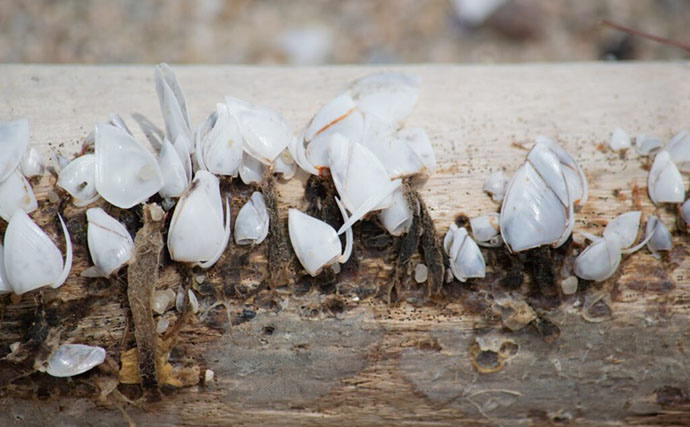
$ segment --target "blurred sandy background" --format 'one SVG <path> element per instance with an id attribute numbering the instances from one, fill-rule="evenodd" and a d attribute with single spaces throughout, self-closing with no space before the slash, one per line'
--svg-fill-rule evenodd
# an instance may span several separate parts
<path id="1" fill-rule="evenodd" d="M 196 1 L 170 0 L 0 0 L 0 62 L 107 63 L 152 63 L 162 61 L 177 63 L 224 63 L 279 64 L 560 61 L 610 59 L 677 59 L 690 57 L 685 51 L 635 37 L 601 26 L 598 21 L 607 19 L 673 39 L 690 43 L 690 0 L 483 0 L 473 2 L 469 0 L 200 0 Z"/>

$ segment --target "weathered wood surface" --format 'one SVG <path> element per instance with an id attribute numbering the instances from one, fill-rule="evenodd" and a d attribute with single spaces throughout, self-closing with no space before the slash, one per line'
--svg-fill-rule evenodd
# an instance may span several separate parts
<path id="1" fill-rule="evenodd" d="M 303 280 L 301 272 L 292 286 L 272 292 L 260 288 L 265 272 L 262 248 L 247 250 L 232 246 L 199 288 L 204 309 L 221 300 L 226 303 L 203 312 L 184 327 L 170 360 L 177 367 L 211 368 L 217 373 L 213 382 L 172 390 L 160 402 L 128 404 L 121 393 L 112 392 L 120 352 L 133 347 L 123 282 L 89 281 L 77 276 L 87 265 L 83 210 L 65 207 L 75 245 L 74 271 L 63 288 L 32 293 L 16 304 L 7 297 L 1 299 L 0 358 L 9 352 L 8 344 L 24 339 L 42 304 L 62 325 L 61 341 L 103 344 L 112 358 L 111 371 L 102 368 L 69 381 L 35 373 L 0 388 L 0 425 L 124 424 L 128 419 L 142 425 L 285 424 L 521 424 L 572 421 L 582 424 L 690 423 L 690 357 L 688 353 L 690 295 L 688 235 L 674 232 L 675 250 L 661 262 L 643 250 L 623 260 L 620 274 L 602 285 L 590 286 L 542 315 L 560 328 L 560 337 L 542 337 L 534 326 L 510 333 L 491 309 L 491 300 L 507 292 L 495 285 L 504 272 L 489 253 L 490 276 L 471 286 L 450 283 L 447 296 L 427 301 L 412 283 L 407 301 L 390 307 L 376 293 L 390 278 L 395 253 L 360 243 L 358 266 L 345 268 L 335 283 Z M 647 199 L 645 160 L 631 151 L 621 155 L 600 149 L 615 127 L 669 138 L 678 130 L 690 127 L 690 67 L 686 64 L 595 64 L 389 67 L 422 77 L 422 96 L 408 124 L 425 126 L 435 147 L 440 169 L 421 191 L 441 234 L 460 212 L 470 216 L 498 208 L 482 190 L 483 178 L 501 167 L 511 174 L 523 160 L 525 151 L 518 146 L 541 134 L 554 136 L 580 161 L 590 181 L 590 200 L 578 214 L 576 229 L 599 233 L 607 221 L 635 205 L 633 186 L 639 185 L 638 200 L 645 214 L 658 213 L 675 230 L 675 210 L 656 208 Z M 136 134 L 145 140 L 130 115 L 137 112 L 162 127 L 151 67 L 21 66 L 1 65 L 0 70 L 0 120 L 29 117 L 32 141 L 45 155 L 51 148 L 72 156 L 94 124 L 116 111 L 124 116 Z M 367 67 L 310 68 L 190 67 L 173 67 L 185 92 L 193 123 L 198 123 L 227 94 L 279 109 L 298 132 L 322 103 L 334 95 L 350 80 L 375 70 Z M 470 351 L 477 338 L 487 335 L 518 350 L 497 373 L 479 373 L 471 362 Z M 56 237 L 55 205 L 46 199 L 55 178 L 47 176 L 35 187 L 41 209 L 35 216 Z M 279 186 L 283 216 L 288 206 L 305 206 L 301 180 Z M 187 276 L 171 265 L 164 266 L 158 288 L 176 288 Z M 233 196 L 234 213 L 249 193 L 240 187 Z M 584 321 L 582 310 L 602 298 L 589 314 L 602 322 Z M 11 377 L 8 361 L 1 361 L 0 382 Z M 360 241 L 368 233 L 360 225 L 356 233 Z"/>

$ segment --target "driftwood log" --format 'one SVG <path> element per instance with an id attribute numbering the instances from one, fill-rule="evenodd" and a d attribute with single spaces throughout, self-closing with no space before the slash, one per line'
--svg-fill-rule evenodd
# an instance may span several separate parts
<path id="1" fill-rule="evenodd" d="M 675 248 L 658 261 L 645 249 L 623 259 L 618 275 L 601 284 L 580 282 L 578 292 L 541 305 L 531 296 L 529 265 L 540 260 L 511 258 L 500 250 L 485 250 L 489 272 L 485 280 L 447 283 L 441 296 L 430 298 L 408 273 L 402 290 L 390 305 L 380 291 L 392 280 L 399 240 L 390 238 L 371 220 L 356 225 L 354 258 L 338 274 L 310 279 L 293 261 L 291 284 L 271 290 L 266 283 L 265 249 L 230 246 L 218 264 L 206 272 L 172 264 L 164 250 L 156 289 L 194 288 L 202 310 L 176 324 L 180 316 L 173 308 L 165 313 L 177 335 L 162 343 L 173 372 L 158 401 L 143 400 L 139 384 L 118 384 L 135 340 L 124 272 L 111 281 L 82 278 L 79 274 L 89 266 L 84 209 L 74 207 L 66 194 L 54 189 L 55 177 L 48 173 L 34 185 L 40 208 L 32 217 L 63 247 L 55 213 L 65 215 L 75 247 L 74 267 L 68 280 L 59 290 L 43 289 L 22 297 L 0 297 L 0 425 L 98 425 L 135 423 L 139 425 L 303 424 L 353 425 L 374 424 L 543 424 L 569 422 L 581 424 L 649 424 L 690 423 L 690 288 L 688 236 L 677 219 L 676 207 L 654 207 L 646 194 L 648 160 L 630 151 L 616 154 L 604 148 L 612 130 L 620 126 L 632 135 L 642 131 L 666 139 L 690 124 L 690 67 L 683 63 L 592 64 L 394 67 L 422 78 L 421 100 L 407 124 L 425 126 L 433 143 L 440 168 L 420 190 L 440 235 L 454 221 L 499 208 L 481 189 L 488 174 L 502 168 L 510 175 L 524 159 L 526 148 L 538 133 L 555 137 L 579 160 L 590 181 L 590 200 L 577 214 L 576 230 L 598 234 L 613 216 L 637 208 L 660 215 L 673 232 Z M 45 156 L 52 150 L 70 157 L 78 153 L 87 134 L 113 111 L 121 114 L 140 140 L 147 140 L 137 122 L 145 118 L 162 128 L 151 66 L 44 66 L 0 65 L 0 120 L 28 117 L 32 142 Z M 279 68 L 221 66 L 174 66 L 184 91 L 193 123 L 198 123 L 228 94 L 278 109 L 298 132 L 320 106 L 354 78 L 389 67 Z M 109 355 L 105 364 L 81 376 L 61 380 L 33 370 L 34 365 L 59 341 L 105 346 Z M 303 179 L 276 185 L 281 217 L 291 205 L 306 209 Z M 222 191 L 231 195 L 234 214 L 253 189 L 225 180 Z M 134 231 L 141 225 L 141 212 L 109 209 Z M 580 247 L 571 242 L 565 252 L 544 259 L 570 260 Z M 22 354 L 10 354 L 10 344 L 20 341 Z M 558 269 L 552 286 L 558 289 Z"/>

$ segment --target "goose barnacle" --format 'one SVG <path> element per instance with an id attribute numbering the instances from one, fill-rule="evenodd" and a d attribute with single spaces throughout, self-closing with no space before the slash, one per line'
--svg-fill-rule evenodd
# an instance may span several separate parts
<path id="1" fill-rule="evenodd" d="M 254 192 L 248 201 L 240 210 L 235 222 L 234 233 L 235 243 L 240 245 L 255 244 L 260 244 L 266 238 L 269 228 L 269 218 L 263 195 L 259 192 Z"/>
<path id="2" fill-rule="evenodd" d="M 158 159 L 159 166 L 163 177 L 163 187 L 159 190 L 159 194 L 163 197 L 178 197 L 183 193 L 191 180 L 191 166 L 189 154 L 185 151 L 184 142 L 179 137 L 175 147 L 166 137 L 162 144 Z"/>
<path id="3" fill-rule="evenodd" d="M 229 113 L 236 122 L 243 139 L 244 151 L 265 165 L 271 165 L 294 138 L 291 128 L 280 113 L 267 107 L 254 105 L 245 101 L 230 97 L 226 97 L 226 102 Z"/>
<path id="4" fill-rule="evenodd" d="M 483 190 L 489 194 L 495 202 L 499 202 L 503 200 L 508 185 L 510 181 L 505 175 L 503 171 L 499 169 L 499 171 L 493 173 L 486 179 L 484 183 Z"/>
<path id="5" fill-rule="evenodd" d="M 57 348 L 48 361 L 45 372 L 54 377 L 69 377 L 81 374 L 103 363 L 107 352 L 101 347 L 78 344 L 62 344 Z"/>
<path id="6" fill-rule="evenodd" d="M 95 266 L 85 271 L 82 275 L 93 277 L 109 276 L 115 272 L 123 265 L 129 262 L 132 256 L 132 249 L 134 245 L 133 239 L 124 225 L 109 215 L 102 208 L 89 208 L 86 213 L 88 225 L 87 228 L 87 240 L 90 254 Z"/>
<path id="7" fill-rule="evenodd" d="M 243 154 L 243 138 L 236 121 L 231 117 L 226 104 L 218 102 L 216 111 L 200 126 L 196 136 L 197 145 L 195 155 L 199 163 L 200 168 L 207 170 L 217 175 L 236 176 L 242 164 Z"/>
<path id="8" fill-rule="evenodd" d="M 558 157 L 563 174 L 566 181 L 571 202 L 580 206 L 586 203 L 588 196 L 588 183 L 584 172 L 579 165 L 570 154 L 566 151 L 552 138 L 542 135 L 538 135 L 535 139 L 535 143 L 543 143 Z"/>
<path id="9" fill-rule="evenodd" d="M 631 147 L 631 142 L 630 138 L 627 133 L 620 128 L 615 128 L 610 138 L 609 142 L 609 146 L 611 150 L 616 151 L 620 151 Z"/>
<path id="10" fill-rule="evenodd" d="M 388 123 L 398 126 L 410 115 L 418 100 L 420 89 L 420 78 L 399 73 L 386 72 L 368 75 L 353 82 L 349 88 L 351 95 L 359 110 L 363 112 L 365 116 L 372 115 Z"/>
<path id="11" fill-rule="evenodd" d="M 20 165 L 20 169 L 23 175 L 27 177 L 41 176 L 44 171 L 44 167 L 43 160 L 39 152 L 36 148 L 32 147 L 28 147 L 27 151 L 23 155 Z"/>
<path id="12" fill-rule="evenodd" d="M 359 143 L 353 143 L 336 133 L 332 138 L 329 149 L 329 165 L 333 182 L 341 198 L 343 204 L 352 215 L 343 225 L 338 232 L 340 234 L 369 212 L 386 208 L 393 204 L 392 194 L 401 184 L 401 179 L 391 180 L 386 170 L 374 153 Z"/>
<path id="13" fill-rule="evenodd" d="M 290 240 L 294 250 L 301 264 L 311 276 L 317 276 L 325 267 L 335 263 L 343 264 L 349 259 L 352 250 L 353 236 L 351 227 L 346 230 L 346 244 L 343 252 L 340 240 L 334 228 L 325 222 L 310 216 L 296 209 L 289 209 L 288 225 Z M 348 218 L 343 205 L 337 197 L 336 201 L 344 219 Z"/>
<path id="14" fill-rule="evenodd" d="M 585 280 L 602 281 L 612 276 L 619 266 L 621 259 L 621 255 L 635 252 L 648 243 L 655 233 L 648 234 L 645 239 L 635 247 L 631 247 L 637 237 L 641 215 L 641 211 L 633 211 L 618 216 L 607 225 L 601 238 L 587 235 L 587 237 L 595 240 L 575 259 L 574 271 L 575 275 Z"/>
<path id="15" fill-rule="evenodd" d="M 513 253 L 544 245 L 561 246 L 571 234 L 574 223 L 574 208 L 569 196 L 569 189 L 558 157 L 545 143 L 537 143 L 528 154 L 527 159 L 514 175 L 508 187 L 500 212 L 500 229 L 505 243 Z"/>
<path id="16" fill-rule="evenodd" d="M 660 258 L 659 251 L 668 251 L 672 249 L 672 238 L 670 232 L 662 221 L 657 216 L 653 215 L 649 217 L 646 228 L 646 237 L 649 237 L 647 246 L 650 251 L 656 258 Z"/>
<path id="17" fill-rule="evenodd" d="M 488 247 L 498 247 L 502 245 L 502 240 L 500 236 L 500 215 L 497 213 L 490 213 L 474 217 L 470 219 L 470 225 L 474 239 L 478 245 Z"/>
<path id="18" fill-rule="evenodd" d="M 188 152 L 188 154 L 194 152 L 194 146 L 191 128 L 185 100 L 183 93 L 174 73 L 167 64 L 161 63 L 156 66 L 154 71 L 156 90 L 165 124 L 167 137 L 172 141 L 181 138 Z"/>
<path id="19" fill-rule="evenodd" d="M 690 132 L 685 130 L 681 130 L 669 141 L 665 149 L 665 150 L 669 152 L 670 157 L 682 172 L 690 172 Z"/>
<path id="20" fill-rule="evenodd" d="M 4 262 L 7 279 L 15 294 L 21 294 L 45 286 L 56 288 L 62 285 L 68 276 L 72 263 L 72 245 L 69 233 L 63 219 L 59 216 L 66 244 L 66 254 L 64 264 L 60 251 L 43 230 L 31 220 L 27 213 L 20 209 L 13 214 L 4 236 Z"/>
<path id="21" fill-rule="evenodd" d="M 175 208 L 168 232 L 167 244 L 170 255 L 173 260 L 189 263 L 194 263 L 203 268 L 209 268 L 220 258 L 228 243 L 230 236 L 230 210 L 228 198 L 225 204 L 225 223 L 223 223 L 223 204 L 221 198 L 218 178 L 206 171 L 197 171 L 195 178 L 180 198 Z"/>
<path id="22" fill-rule="evenodd" d="M 655 136 L 643 134 L 638 134 L 635 138 L 635 149 L 638 154 L 644 156 L 650 155 L 663 147 L 663 144 L 661 140 Z"/>
<path id="23" fill-rule="evenodd" d="M 349 259 L 352 252 L 352 229 L 348 228 L 345 234 L 345 250 L 341 250 L 340 239 L 334 228 L 322 221 L 306 214 L 296 209 L 290 209 L 288 213 L 288 229 L 290 236 L 290 241 L 297 257 L 304 268 L 312 276 L 317 276 L 323 268 L 335 263 L 344 264 Z M 338 205 L 344 214 L 344 208 L 336 197 Z"/>
<path id="24" fill-rule="evenodd" d="M 449 257 L 450 261 L 451 270 L 455 278 L 464 283 L 469 278 L 481 278 L 485 277 L 485 261 L 479 248 L 472 238 L 468 234 L 465 228 L 459 228 L 453 222 L 444 239 L 443 245 L 446 253 Z"/>
<path id="25" fill-rule="evenodd" d="M 264 175 L 265 170 L 265 166 L 259 161 L 250 155 L 245 152 L 243 155 L 242 163 L 239 170 L 239 174 L 241 179 L 243 183 L 248 185 L 254 183 L 258 184 L 262 182 Z"/>
<path id="26" fill-rule="evenodd" d="M 392 194 L 392 205 L 380 211 L 379 216 L 381 223 L 388 232 L 394 236 L 398 236 L 407 232 L 413 220 L 413 214 L 405 197 L 402 187 L 398 187 Z"/>
<path id="27" fill-rule="evenodd" d="M 683 180 L 679 170 L 668 151 L 662 149 L 655 157 L 648 176 L 648 190 L 650 198 L 655 204 L 662 203 L 682 203 L 685 198 L 685 192 Z"/>
<path id="28" fill-rule="evenodd" d="M 0 152 L 2 152 L 0 159 L 0 182 L 6 180 L 18 167 L 24 155 L 27 150 L 29 138 L 29 124 L 27 119 L 13 120 L 15 121 L 0 122 Z"/>
<path id="29" fill-rule="evenodd" d="M 129 134 L 121 129 L 107 124 L 98 124 L 95 130 L 95 154 L 96 158 L 95 179 L 97 191 L 106 201 L 120 208 L 127 209 L 145 201 L 163 187 L 164 179 L 156 157 Z"/>
<path id="30" fill-rule="evenodd" d="M 9 221 L 15 211 L 20 209 L 28 213 L 34 211 L 38 207 L 36 199 L 30 184 L 18 169 L 15 169 L 4 181 L 0 182 L 0 215 L 5 221 Z"/>
<path id="31" fill-rule="evenodd" d="M 95 154 L 86 154 L 76 158 L 66 165 L 59 173 L 57 184 L 68 192 L 74 199 L 75 206 L 85 206 L 97 200 L 99 196 L 96 187 L 95 180 L 96 158 Z"/>

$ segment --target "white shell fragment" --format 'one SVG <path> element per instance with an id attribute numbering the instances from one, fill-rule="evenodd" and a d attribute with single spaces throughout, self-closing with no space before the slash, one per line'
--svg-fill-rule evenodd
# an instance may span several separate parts
<path id="1" fill-rule="evenodd" d="M 500 234 L 500 215 L 497 213 L 489 213 L 469 219 L 473 237 L 477 244 L 487 247 L 500 247 L 503 243 Z"/>
<path id="2" fill-rule="evenodd" d="M 635 138 L 635 149 L 637 153 L 642 156 L 647 156 L 655 152 L 663 147 L 663 142 L 658 138 L 654 136 L 650 135 L 642 134 L 638 134 Z"/>
<path id="3" fill-rule="evenodd" d="M 234 233 L 235 243 L 239 245 L 255 244 L 259 244 L 267 237 L 269 226 L 269 218 L 263 195 L 259 192 L 254 192 L 248 201 L 240 210 L 236 219 Z"/>
<path id="4" fill-rule="evenodd" d="M 97 270 L 105 277 L 109 276 L 118 270 L 120 267 L 129 262 L 132 256 L 132 250 L 134 243 L 131 236 L 124 225 L 109 215 L 102 208 L 89 208 L 86 213 L 88 225 L 87 228 L 87 240 L 90 254 Z"/>
<path id="5" fill-rule="evenodd" d="M 194 149 L 191 128 L 185 100 L 182 90 L 178 83 L 174 73 L 167 64 L 161 63 L 155 67 L 155 82 L 160 106 L 165 123 L 167 137 L 172 141 L 182 138 L 189 153 L 193 153 Z"/>
<path id="6" fill-rule="evenodd" d="M 38 206 L 34 193 L 30 184 L 18 169 L 17 169 L 7 177 L 4 181 L 0 182 L 0 215 L 5 221 L 9 221 L 15 211 L 20 209 L 28 213 L 34 211 Z"/>
<path id="7" fill-rule="evenodd" d="M 576 293 L 578 288 L 578 280 L 576 276 L 569 276 L 561 281 L 561 289 L 564 295 L 572 295 Z"/>
<path id="8" fill-rule="evenodd" d="M 537 143 L 529 152 L 527 159 L 514 175 L 509 185 L 501 208 L 500 223 L 501 234 L 510 251 L 518 252 L 543 245 L 560 246 L 566 241 L 574 225 L 573 203 L 570 201 L 567 182 L 561 168 L 561 162 L 555 153 L 544 143 Z"/>
<path id="9" fill-rule="evenodd" d="M 653 215 L 648 218 L 645 235 L 648 239 L 647 247 L 656 258 L 660 258 L 659 251 L 670 251 L 672 248 L 672 237 L 668 229 L 658 217 Z"/>
<path id="10" fill-rule="evenodd" d="M 170 289 L 164 290 L 158 290 L 154 291 L 152 301 L 152 310 L 158 314 L 162 314 L 170 308 L 176 300 L 176 292 Z"/>
<path id="11" fill-rule="evenodd" d="M 417 283 L 423 283 L 427 281 L 428 277 L 428 267 L 424 264 L 420 263 L 415 266 L 414 273 L 414 278 Z"/>
<path id="12" fill-rule="evenodd" d="M 21 173 L 26 177 L 41 176 L 44 172 L 44 166 L 42 157 L 37 149 L 33 147 L 28 147 L 27 151 L 24 154 L 21 161 L 20 166 Z"/>
<path id="13" fill-rule="evenodd" d="M 206 171 L 198 171 L 193 181 L 178 202 L 175 208 L 168 233 L 167 245 L 171 258 L 176 261 L 195 263 L 203 268 L 209 268 L 220 258 L 228 243 L 230 236 L 230 213 L 229 202 L 226 198 L 225 221 L 223 223 L 223 204 L 221 198 L 218 178 Z"/>
<path id="14" fill-rule="evenodd" d="M 686 225 L 686 230 L 690 232 L 690 199 L 687 199 L 682 205 L 680 209 L 680 214 L 682 218 Z"/>
<path id="15" fill-rule="evenodd" d="M 110 125 L 98 124 L 95 131 L 95 154 L 96 158 L 95 181 L 98 192 L 106 201 L 120 208 L 127 209 L 145 201 L 163 187 L 164 179 L 156 157 L 141 144 L 125 131 Z"/>
<path id="16" fill-rule="evenodd" d="M 648 189 L 650 198 L 655 204 L 664 203 L 682 203 L 685 199 L 685 192 L 683 180 L 677 166 L 672 160 L 668 151 L 663 150 L 656 155 L 648 176 Z"/>
<path id="17" fill-rule="evenodd" d="M 61 216 L 59 216 L 66 244 L 66 254 L 64 264 L 60 251 L 41 228 L 37 226 L 23 210 L 17 210 L 11 218 L 4 237 L 4 262 L 7 279 L 15 294 L 20 294 L 45 286 L 59 287 L 64 283 L 71 268 L 72 262 L 72 246 L 68 230 Z"/>
<path id="18" fill-rule="evenodd" d="M 262 183 L 265 168 L 263 164 L 249 154 L 244 153 L 242 163 L 240 167 L 239 174 L 241 179 L 243 183 L 248 185 L 254 183 Z"/>
<path id="19" fill-rule="evenodd" d="M 413 212 L 411 211 L 407 201 L 404 196 L 402 187 L 398 187 L 392 194 L 392 205 L 382 210 L 379 215 L 382 224 L 389 233 L 394 236 L 398 236 L 407 232 L 413 220 Z"/>
<path id="20" fill-rule="evenodd" d="M 61 344 L 49 359 L 46 371 L 49 375 L 56 377 L 69 377 L 81 374 L 103 363 L 107 352 L 101 347 L 78 344 Z"/>
<path id="21" fill-rule="evenodd" d="M 85 206 L 97 200 L 99 196 L 96 187 L 95 173 L 96 167 L 96 156 L 93 154 L 86 154 L 74 159 L 61 170 L 58 177 L 57 185 L 67 191 L 74 199 L 75 206 Z"/>
<path id="22" fill-rule="evenodd" d="M 194 313 L 198 313 L 199 309 L 199 303 L 197 298 L 194 292 L 190 289 L 187 292 L 188 298 L 192 312 Z"/>
<path id="23" fill-rule="evenodd" d="M 187 171 L 183 161 L 189 162 L 189 156 L 185 151 L 183 154 L 186 158 L 181 158 L 178 152 L 166 137 L 163 141 L 158 160 L 164 183 L 163 187 L 159 190 L 159 194 L 163 197 L 178 197 L 184 192 L 190 181 L 190 176 Z M 182 145 L 182 140 L 178 139 Z"/>
<path id="24" fill-rule="evenodd" d="M 499 170 L 490 175 L 484 182 L 483 190 L 489 194 L 494 201 L 498 202 L 503 200 L 508 185 L 510 181 L 505 175 L 504 172 Z"/>
<path id="25" fill-rule="evenodd" d="M 330 225 L 318 219 L 312 217 L 296 209 L 289 209 L 288 224 L 290 240 L 296 255 L 304 268 L 312 276 L 317 276 L 325 267 L 335 263 L 346 263 L 351 254 L 353 241 L 352 229 L 350 227 L 346 232 L 346 240 L 345 249 L 341 251 L 341 243 L 337 233 Z M 339 207 L 345 220 L 346 213 L 340 201 L 336 198 Z"/>
<path id="26" fill-rule="evenodd" d="M 620 151 L 631 147 L 631 142 L 630 138 L 627 133 L 620 128 L 616 128 L 612 133 L 611 137 L 609 141 L 609 146 L 611 150 L 616 151 Z"/>
<path id="27" fill-rule="evenodd" d="M 4 181 L 17 169 L 24 155 L 27 150 L 29 138 L 29 123 L 27 119 L 13 120 L 15 121 L 0 122 L 0 153 L 3 153 L 0 157 L 0 182 Z"/>
<path id="28" fill-rule="evenodd" d="M 600 281 L 606 280 L 614 274 L 620 263 L 622 254 L 635 252 L 648 243 L 649 239 L 653 238 L 654 233 L 650 234 L 638 246 L 632 247 L 638 234 L 641 211 L 632 211 L 619 216 L 607 224 L 602 238 L 591 237 L 597 239 L 582 252 L 575 261 L 574 272 L 577 277 L 587 280 Z"/>
<path id="29" fill-rule="evenodd" d="M 481 278 L 485 277 L 485 262 L 482 253 L 477 245 L 464 228 L 460 228 L 452 222 L 450 228 L 445 237 L 443 243 L 446 254 L 449 256 L 451 269 L 454 277 L 463 283 L 469 278 Z"/>

